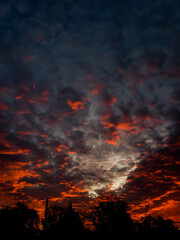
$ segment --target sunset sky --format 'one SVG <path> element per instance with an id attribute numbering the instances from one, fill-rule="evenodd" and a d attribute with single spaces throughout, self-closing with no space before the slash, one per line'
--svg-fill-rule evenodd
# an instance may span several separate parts
<path id="1" fill-rule="evenodd" d="M 49 198 L 49 203 L 66 205 L 70 199 L 76 209 L 87 209 L 99 199 L 109 196 L 126 200 L 135 219 L 145 215 L 160 216 L 180 222 L 180 166 L 179 151 L 180 141 L 179 137 L 180 109 L 180 1 L 176 0 L 61 0 L 57 1 L 53 0 L 8 0 L 0 2 L 0 179 L 0 206 L 14 204 L 21 199 L 43 214 L 46 198 Z"/>

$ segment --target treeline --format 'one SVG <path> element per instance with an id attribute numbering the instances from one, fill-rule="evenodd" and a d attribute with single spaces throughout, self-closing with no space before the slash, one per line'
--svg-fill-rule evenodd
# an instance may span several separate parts
<path id="1" fill-rule="evenodd" d="M 121 234 L 138 233 L 179 233 L 178 229 L 174 224 L 172 220 L 166 220 L 161 217 L 154 218 L 150 216 L 146 216 L 138 221 L 133 221 L 127 210 L 127 206 L 125 201 L 117 200 L 109 200 L 107 201 L 99 202 L 99 204 L 86 213 L 80 213 L 74 210 L 71 201 L 66 208 L 57 205 L 49 206 L 46 210 L 45 218 L 41 220 L 35 209 L 29 209 L 25 203 L 18 202 L 15 207 L 3 207 L 0 211 L 0 226 L 1 236 L 12 237 L 16 237 L 24 239 L 45 239 L 49 238 L 53 240 L 53 236 L 59 238 L 57 237 L 72 235 L 70 236 L 83 235 L 94 235 L 98 234 L 102 235 L 111 234 L 116 234 L 117 237 Z M 87 228 L 88 224 L 92 227 Z"/>

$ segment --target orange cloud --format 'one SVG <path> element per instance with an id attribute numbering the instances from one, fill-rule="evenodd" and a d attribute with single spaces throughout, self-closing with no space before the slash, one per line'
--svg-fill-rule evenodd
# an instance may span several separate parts
<path id="1" fill-rule="evenodd" d="M 88 191 L 86 188 L 85 190 L 83 185 L 84 183 L 85 182 L 81 181 L 77 184 L 79 185 L 74 184 L 71 182 L 67 183 L 69 182 L 65 182 L 65 186 L 66 185 L 68 186 L 68 190 L 65 192 L 61 192 L 60 196 L 65 199 L 69 197 L 77 197 L 81 196 L 79 195 Z"/>
<path id="2" fill-rule="evenodd" d="M 116 146 L 118 143 L 116 141 L 112 140 L 105 140 L 105 142 L 107 142 L 109 144 Z"/>
<path id="3" fill-rule="evenodd" d="M 138 143 L 137 144 L 138 147 L 144 146 L 144 143 L 140 143 L 142 142 Z"/>
<path id="4" fill-rule="evenodd" d="M 32 184 L 31 183 L 27 183 L 19 180 L 24 177 L 39 177 L 39 174 L 32 170 L 24 169 L 24 168 L 23 164 L 16 162 L 15 163 L 11 163 L 6 170 L 6 171 L 1 172 L 1 177 L 0 181 L 3 183 L 10 182 L 13 189 L 9 192 L 11 193 L 15 193 L 20 189 L 21 189 L 25 186 L 32 186 Z M 1 196 L 0 199 L 1 201 Z"/>
<path id="5" fill-rule="evenodd" d="M 50 93 L 49 91 L 44 91 L 39 97 L 38 95 L 38 100 L 42 101 L 40 102 L 45 102 L 49 101 L 49 97 Z"/>
<path id="6" fill-rule="evenodd" d="M 72 154 L 77 154 L 77 152 L 72 151 L 68 151 L 68 153 L 74 155 Z"/>
<path id="7" fill-rule="evenodd" d="M 39 168 L 43 166 L 47 166 L 49 163 L 49 161 L 48 160 L 44 161 L 40 159 L 36 165 L 35 164 L 34 168 Z"/>
<path id="8" fill-rule="evenodd" d="M 11 146 L 5 139 L 7 135 L 8 134 L 0 134 L 0 143 L 6 147 L 7 148 L 11 148 Z"/>
<path id="9" fill-rule="evenodd" d="M 15 99 L 19 100 L 23 98 L 23 96 L 20 95 L 15 97 L 17 98 Z"/>
<path id="10" fill-rule="evenodd" d="M 47 173 L 51 173 L 53 171 L 50 169 L 43 169 L 43 171 Z"/>
<path id="11" fill-rule="evenodd" d="M 120 137 L 117 131 L 114 131 L 114 132 L 106 134 L 107 135 L 109 136 L 109 139 L 106 139 L 105 142 L 107 142 L 109 144 L 116 146 L 118 143 L 120 139 Z"/>
<path id="12" fill-rule="evenodd" d="M 43 134 L 39 135 L 43 138 L 47 138 L 49 136 L 45 134 Z"/>
<path id="13" fill-rule="evenodd" d="M 44 91 L 39 95 L 34 95 L 30 97 L 30 96 L 25 93 L 29 91 L 29 87 L 24 85 L 23 87 L 22 85 L 22 93 L 17 96 L 16 97 L 17 100 L 22 100 L 22 99 L 28 103 L 32 104 L 37 103 L 44 104 L 48 102 L 50 97 L 50 92 L 48 90 Z M 36 87 L 33 83 L 32 87 L 35 92 L 36 88 Z"/>
<path id="14" fill-rule="evenodd" d="M 134 127 L 133 127 L 131 122 L 122 122 L 117 124 L 117 129 L 126 130 L 126 131 L 130 131 L 134 129 Z"/>
<path id="15" fill-rule="evenodd" d="M 108 128 L 116 126 L 115 125 L 109 121 L 109 118 L 113 115 L 110 113 L 108 113 L 104 115 L 99 118 L 99 122 L 100 121 L 103 126 L 104 124 L 104 128 Z"/>
<path id="16" fill-rule="evenodd" d="M 64 149 L 70 149 L 66 146 L 61 144 L 62 145 L 60 145 L 55 149 L 59 152 L 60 152 Z"/>
<path id="17" fill-rule="evenodd" d="M 38 135 L 38 131 L 37 130 L 29 131 L 24 131 L 20 130 L 22 131 L 18 131 L 18 134 L 22 137 L 27 135 L 36 134 Z"/>
<path id="18" fill-rule="evenodd" d="M 23 154 L 27 155 L 32 152 L 28 149 L 20 149 L 16 151 L 8 151 L 0 150 L 0 154 L 7 155 L 12 155 Z"/>
<path id="19" fill-rule="evenodd" d="M 75 101 L 67 100 L 67 104 L 71 107 L 72 110 L 76 110 L 75 111 L 84 109 L 84 103 L 80 101 Z"/>
<path id="20" fill-rule="evenodd" d="M 144 208 L 147 206 L 151 206 L 151 207 L 148 211 L 141 214 L 136 214 L 134 213 L 133 217 L 139 219 L 139 218 L 147 215 L 151 215 L 157 217 L 157 216 L 161 216 L 166 219 L 170 218 L 171 219 L 175 222 L 179 222 L 180 220 L 180 216 L 179 201 L 171 199 L 167 199 L 169 200 L 163 202 L 162 204 L 158 206 L 154 206 L 153 204 L 155 200 L 159 200 L 161 197 L 161 196 L 158 198 L 156 198 L 152 200 L 149 200 L 143 203 L 139 205 L 139 209 Z M 134 205 L 134 211 L 136 207 Z"/>

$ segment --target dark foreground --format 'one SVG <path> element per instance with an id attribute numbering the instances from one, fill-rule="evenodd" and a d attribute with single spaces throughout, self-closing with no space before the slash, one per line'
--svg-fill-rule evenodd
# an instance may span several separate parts
<path id="1" fill-rule="evenodd" d="M 18 202 L 15 207 L 5 207 L 0 210 L 0 227 L 1 235 L 5 239 L 30 239 L 34 240 L 49 239 L 61 239 L 73 237 L 87 238 L 88 237 L 96 237 L 105 238 L 109 237 L 112 239 L 122 239 L 122 236 L 139 236 L 148 237 L 152 235 L 166 236 L 169 235 L 174 240 L 173 235 L 177 238 L 180 232 L 178 228 L 172 220 L 166 220 L 161 217 L 154 218 L 151 216 L 147 216 L 137 221 L 133 221 L 127 210 L 127 206 L 125 201 L 117 200 L 111 200 L 104 202 L 99 202 L 98 206 L 94 207 L 88 212 L 81 214 L 74 210 L 70 201 L 67 208 L 55 205 L 56 206 L 46 206 L 45 215 L 44 219 L 40 219 L 37 213 L 34 209 L 30 209 L 23 203 Z M 87 228 L 88 224 L 92 228 Z"/>

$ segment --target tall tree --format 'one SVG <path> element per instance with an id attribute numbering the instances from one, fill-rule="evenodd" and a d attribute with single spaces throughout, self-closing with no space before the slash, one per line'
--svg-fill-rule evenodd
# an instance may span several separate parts
<path id="1" fill-rule="evenodd" d="M 125 201 L 119 200 L 109 200 L 107 201 L 99 202 L 98 206 L 92 209 L 90 213 L 89 214 L 89 218 L 92 222 L 97 233 L 98 232 L 104 232 L 102 233 L 109 232 L 117 233 L 124 232 L 131 232 L 134 230 L 133 226 L 133 222 L 131 218 L 129 213 L 127 211 L 127 206 Z"/>
<path id="2" fill-rule="evenodd" d="M 49 206 L 46 216 L 46 221 L 43 221 L 44 229 L 47 233 L 48 234 L 53 234 L 57 235 L 73 233 L 79 233 L 84 231 L 84 228 L 83 223 L 81 220 L 79 213 L 75 211 L 73 207 L 72 208 L 72 204 L 70 201 L 67 208 L 62 207 L 57 205 L 51 206 Z"/>

